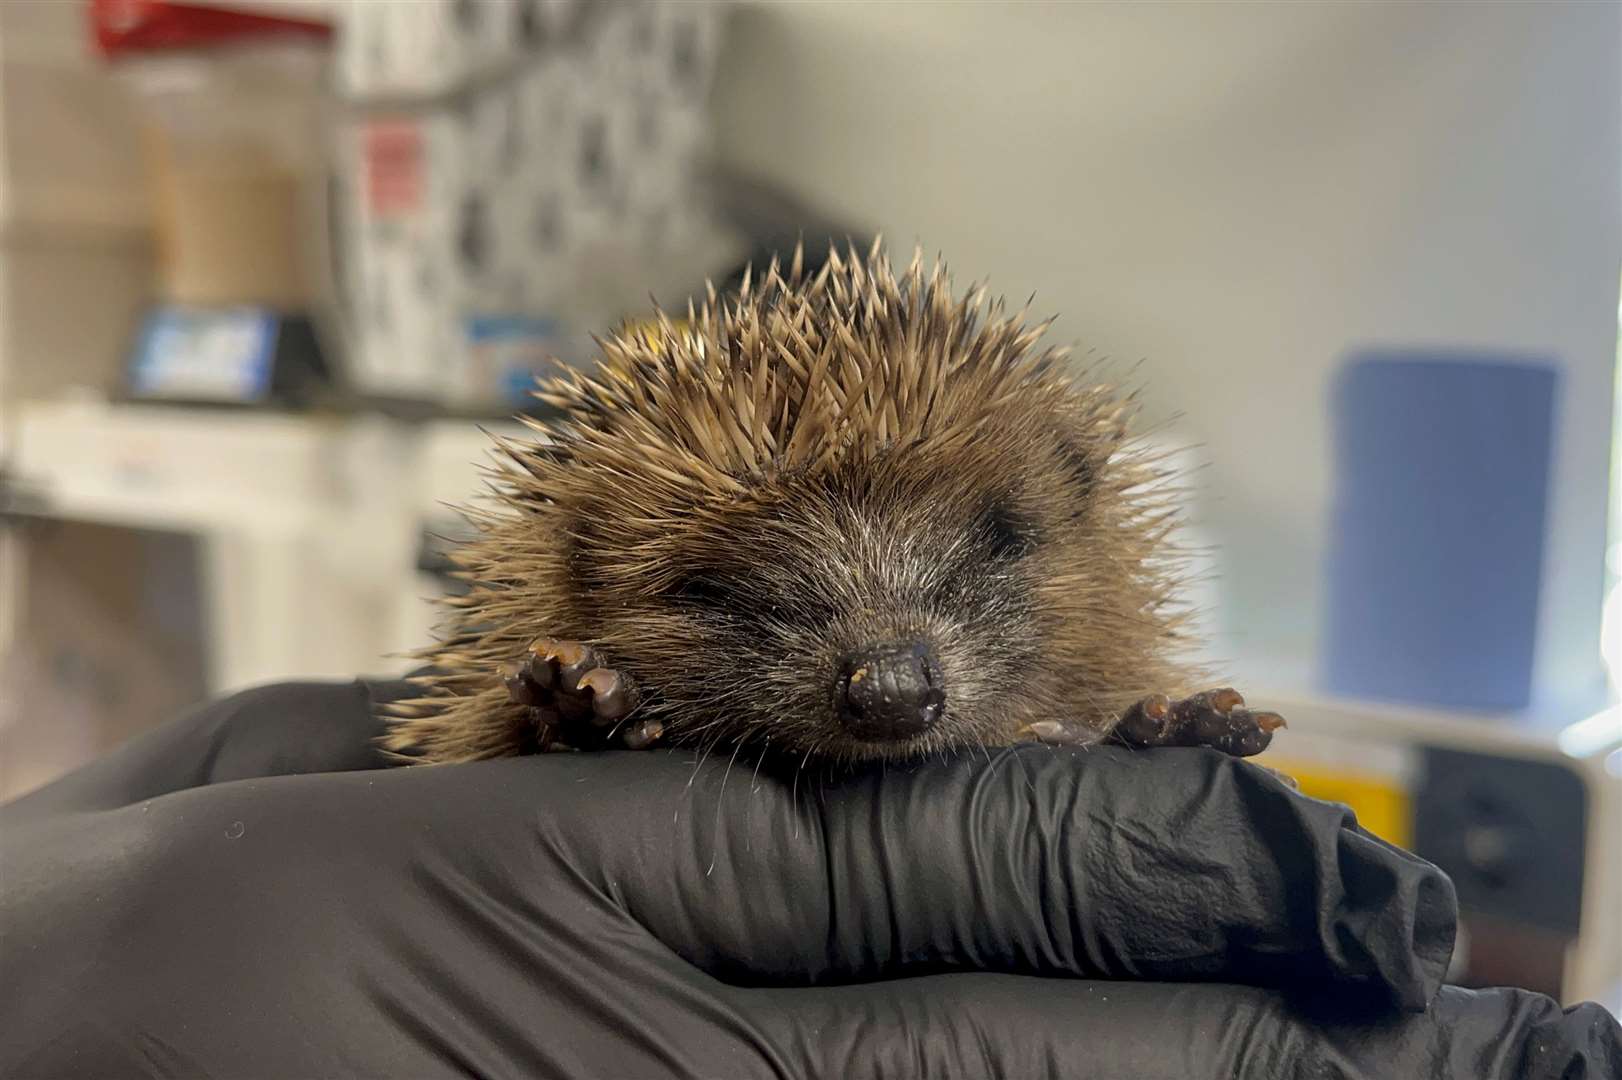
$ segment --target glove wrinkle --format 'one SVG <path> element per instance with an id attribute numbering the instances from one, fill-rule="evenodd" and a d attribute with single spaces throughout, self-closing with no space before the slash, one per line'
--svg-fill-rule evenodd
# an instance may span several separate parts
<path id="1" fill-rule="evenodd" d="M 759 783 L 727 783 L 729 763 L 665 754 L 556 755 L 437 768 L 371 769 L 369 695 L 336 685 L 269 689 L 194 715 L 0 812 L 0 1075 L 24 1080 L 131 1075 L 258 1077 L 806 1077 L 987 1076 L 1154 1080 L 1455 1078 L 1462 1080 L 1602 1080 L 1622 1071 L 1622 1027 L 1595 1005 L 1566 1008 L 1526 991 L 1437 989 L 1455 928 L 1452 887 L 1435 869 L 1362 833 L 1344 810 L 1293 794 L 1264 772 L 1205 751 L 1020 748 L 981 758 L 819 775 L 801 803 L 792 777 L 763 768 Z M 186 789 L 194 777 L 238 779 Z"/>

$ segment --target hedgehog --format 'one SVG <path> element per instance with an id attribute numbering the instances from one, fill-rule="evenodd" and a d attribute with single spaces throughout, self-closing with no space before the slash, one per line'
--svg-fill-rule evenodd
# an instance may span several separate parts
<path id="1" fill-rule="evenodd" d="M 597 366 L 551 377 L 534 392 L 558 418 L 524 418 L 532 437 L 495 437 L 490 505 L 466 509 L 473 537 L 450 556 L 466 591 L 443 599 L 448 613 L 411 698 L 389 705 L 385 747 L 413 763 L 446 763 L 556 750 L 640 749 L 667 744 L 735 745 L 834 762 L 901 759 L 1026 741 L 1206 746 L 1241 757 L 1264 750 L 1283 718 L 1250 709 L 1231 687 L 1194 692 L 1205 673 L 1188 666 L 1191 615 L 1178 601 L 1184 563 L 1175 538 L 1179 509 L 1174 473 L 1132 436 L 1138 399 L 1069 366 L 1067 349 L 1039 346 L 1053 320 L 1034 323 L 977 285 L 958 295 L 945 264 L 918 256 L 898 275 L 878 242 L 867 252 L 833 250 L 814 274 L 805 272 L 803 249 L 721 297 L 712 285 L 682 320 L 666 314 L 600 338 Z"/>

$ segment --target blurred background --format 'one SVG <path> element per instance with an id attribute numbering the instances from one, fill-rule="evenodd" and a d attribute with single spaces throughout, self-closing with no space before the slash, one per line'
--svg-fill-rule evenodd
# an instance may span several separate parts
<path id="1" fill-rule="evenodd" d="M 1613 610 L 1619 270 L 1622 253 L 1622 6 L 1607 3 L 1311 4 L 822 3 L 596 0 L 0 0 L 0 799 L 22 793 L 203 699 L 266 680 L 392 673 L 430 636 L 456 503 L 477 492 L 487 435 L 511 426 L 536 372 L 593 362 L 589 335 L 729 280 L 804 234 L 816 259 L 830 236 L 942 252 L 960 274 L 1062 316 L 1054 331 L 1142 390 L 1158 438 L 1186 454 L 1211 658 L 1247 693 L 1291 718 L 1274 763 L 1453 874 L 1466 915 L 1455 979 L 1527 986 L 1566 998 L 1622 999 L 1622 713 L 1615 708 L 1622 614 Z"/>

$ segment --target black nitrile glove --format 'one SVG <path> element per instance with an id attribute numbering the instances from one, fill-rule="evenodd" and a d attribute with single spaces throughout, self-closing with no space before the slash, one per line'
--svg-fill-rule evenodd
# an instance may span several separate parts
<path id="1" fill-rule="evenodd" d="M 366 686 L 279 687 L 238 696 L 133 742 L 110 757 L 0 811 L 0 1077 L 650 1076 L 1499 1077 L 1614 1077 L 1622 1060 L 1622 1033 L 1597 1006 L 1567 1010 L 1528 992 L 1440 990 L 1454 926 L 1452 889 L 1436 870 L 1357 831 L 1345 810 L 1296 795 L 1262 770 L 1208 751 L 1023 748 L 986 757 L 800 777 L 687 751 L 558 755 L 447 767 L 380 769 Z"/>

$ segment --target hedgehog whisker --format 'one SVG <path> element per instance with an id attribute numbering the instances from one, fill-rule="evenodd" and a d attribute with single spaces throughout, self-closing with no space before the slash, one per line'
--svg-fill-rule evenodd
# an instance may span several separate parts
<path id="1" fill-rule="evenodd" d="M 761 746 L 751 778 L 751 794 L 759 793 L 758 779 L 761 766 L 769 749 L 770 737 L 766 736 Z"/>
<path id="2" fill-rule="evenodd" d="M 712 834 L 712 858 L 706 872 L 706 878 L 712 875 L 718 858 L 719 838 L 726 786 L 742 745 L 742 742 L 736 744 L 723 776 L 721 787 L 716 799 L 716 804 Z"/>
<path id="3" fill-rule="evenodd" d="M 813 742 L 812 746 L 808 748 L 796 767 L 791 792 L 791 805 L 795 814 L 795 827 L 794 836 L 797 840 L 799 834 L 800 816 L 798 810 L 797 796 L 800 777 L 816 748 L 817 743 Z"/>

